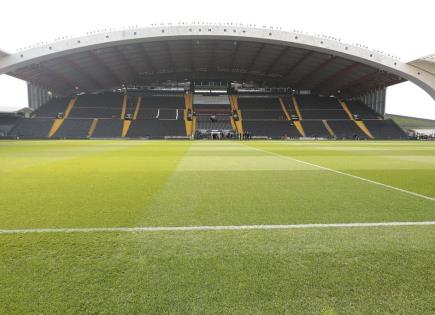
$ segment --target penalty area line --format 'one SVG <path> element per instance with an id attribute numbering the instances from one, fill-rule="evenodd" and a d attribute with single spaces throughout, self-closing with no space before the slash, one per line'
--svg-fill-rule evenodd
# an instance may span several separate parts
<path id="1" fill-rule="evenodd" d="M 376 227 L 391 227 L 414 226 L 422 226 L 435 225 L 435 221 L 419 221 L 415 222 L 379 222 L 357 223 L 342 223 L 320 224 L 299 224 L 277 225 L 239 225 L 217 226 L 190 226 L 158 227 L 111 227 L 89 228 L 54 228 L 20 229 L 13 229 L 9 230 L 5 229 L 0 230 L 0 235 L 13 234 L 47 233 L 84 233 L 107 232 L 149 232 L 172 231 L 220 231 L 259 230 L 275 230 L 298 229 L 336 228 L 353 228 Z"/>
<path id="2" fill-rule="evenodd" d="M 362 177 L 337 170 L 301 160 L 288 156 L 280 154 L 270 151 L 261 149 L 247 145 L 246 146 L 259 151 L 285 159 L 291 160 L 297 162 L 310 166 L 318 168 L 327 171 L 346 176 L 373 184 L 394 190 L 411 195 L 417 197 L 432 201 L 433 203 L 435 200 L 435 198 L 424 195 L 414 192 L 393 186 L 372 180 Z"/>

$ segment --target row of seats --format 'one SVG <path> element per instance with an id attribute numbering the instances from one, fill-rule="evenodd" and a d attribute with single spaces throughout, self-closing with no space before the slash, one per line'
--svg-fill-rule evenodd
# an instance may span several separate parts
<path id="1" fill-rule="evenodd" d="M 215 121 L 211 120 L 209 115 L 197 115 L 196 118 L 196 129 L 199 130 L 232 130 L 230 119 L 228 115 L 216 115 L 215 117 Z"/>
<path id="2" fill-rule="evenodd" d="M 133 120 L 126 137 L 139 137 L 162 138 L 166 136 L 185 136 L 185 125 L 183 120 Z M 292 138 L 300 137 L 300 133 L 289 121 L 267 120 L 243 120 L 244 130 L 255 136 L 262 137 L 281 138 L 286 136 Z M 54 118 L 37 118 L 29 119 L 21 118 L 18 123 L 7 135 L 20 138 L 35 139 L 47 138 L 54 121 Z M 84 119 L 70 118 L 65 120 L 53 138 L 83 139 L 87 138 L 93 119 Z M 407 139 L 406 134 L 391 120 L 365 120 L 364 123 L 376 139 Z M 331 120 L 327 122 L 338 139 L 366 139 L 367 135 L 359 129 L 352 120 Z M 99 119 L 92 137 L 97 138 L 116 138 L 121 136 L 124 121 L 120 119 Z M 217 122 L 212 122 L 208 116 L 198 115 L 197 120 L 197 130 L 232 130 L 228 117 L 218 117 Z M 301 124 L 307 137 L 316 137 L 327 138 L 331 136 L 322 121 L 308 120 L 302 120 Z"/>

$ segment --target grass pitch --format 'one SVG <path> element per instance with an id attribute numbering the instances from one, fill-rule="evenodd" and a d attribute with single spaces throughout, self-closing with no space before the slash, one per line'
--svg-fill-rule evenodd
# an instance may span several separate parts
<path id="1" fill-rule="evenodd" d="M 0 141 L 0 230 L 53 228 L 232 225 L 418 221 L 435 221 L 435 168 L 435 144 L 427 142 L 282 142 L 278 141 L 260 142 L 79 141 Z M 435 226 L 385 227 L 242 231 L 112 232 L 0 235 L 0 313 L 316 313 L 320 314 L 363 313 L 433 313 L 435 288 Z M 401 191 L 321 168 L 328 168 L 397 188 Z M 406 191 L 429 197 L 421 198 Z"/>

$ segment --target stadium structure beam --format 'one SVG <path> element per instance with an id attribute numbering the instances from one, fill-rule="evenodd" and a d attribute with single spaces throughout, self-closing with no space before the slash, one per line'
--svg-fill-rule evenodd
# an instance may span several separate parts
<path id="1" fill-rule="evenodd" d="M 254 28 L 241 25 L 232 25 L 230 32 L 227 25 L 209 24 L 160 25 L 144 28 L 98 32 L 86 36 L 62 40 L 37 46 L 11 54 L 0 54 L 0 74 L 6 74 L 19 78 L 28 78 L 38 85 L 52 82 L 50 89 L 54 89 L 59 82 L 45 78 L 44 72 L 37 68 L 27 75 L 26 69 L 37 64 L 67 57 L 79 64 L 81 55 L 90 51 L 96 51 L 122 45 L 141 45 L 146 48 L 148 44 L 159 43 L 166 41 L 191 41 L 208 40 L 230 42 L 234 41 L 269 45 L 282 50 L 287 47 L 300 53 L 301 50 L 308 51 L 321 55 L 333 55 L 349 62 L 357 62 L 368 68 L 383 70 L 378 78 L 385 82 L 390 82 L 388 78 L 384 78 L 387 74 L 399 77 L 401 82 L 408 80 L 419 86 L 435 99 L 435 60 L 434 56 L 423 57 L 411 62 L 405 63 L 393 57 L 377 51 L 370 50 L 361 45 L 351 45 L 328 37 L 312 35 L 296 31 L 290 32 L 272 28 Z M 266 81 L 283 87 L 288 84 L 287 79 L 295 74 L 291 71 L 285 76 L 286 70 L 292 67 L 285 62 L 277 62 L 275 69 L 285 69 L 277 76 L 269 76 L 274 80 Z M 107 65 L 120 76 L 126 76 L 123 67 L 118 67 L 119 62 L 111 49 L 105 51 Z M 91 72 L 87 69 L 106 89 L 114 88 L 110 84 L 105 71 Z M 70 76 L 75 80 L 86 81 L 89 87 L 94 87 L 87 80 L 65 64 L 66 69 L 60 72 L 66 76 Z M 154 63 L 153 73 L 165 72 L 165 64 L 160 63 Z M 363 69 L 354 70 L 348 77 L 358 77 L 367 72 Z M 249 45 L 246 50 L 243 46 L 243 51 L 253 55 L 259 46 Z M 337 90 L 342 88 L 349 79 L 343 80 L 338 80 L 333 89 Z M 217 62 L 224 57 L 225 50 L 218 50 L 216 54 Z M 178 62 L 178 54 L 173 50 L 174 62 Z M 245 73 L 249 80 L 255 81 L 255 77 Z M 126 54 L 129 59 L 136 60 L 133 51 L 131 56 Z M 151 67 L 147 66 L 146 74 L 151 73 Z M 268 66 L 262 67 L 261 72 L 274 70 L 264 70 Z M 274 53 L 270 59 L 274 59 L 278 54 Z M 211 80 L 214 73 L 209 73 Z M 153 60 L 158 61 L 152 53 Z M 304 62 L 301 68 L 306 69 Z M 399 82 L 393 78 L 393 83 Z M 98 70 L 98 66 L 92 69 Z"/>
<path id="2" fill-rule="evenodd" d="M 268 67 L 265 71 L 265 75 L 271 74 L 270 73 L 275 67 L 279 62 L 286 54 L 290 49 L 290 47 L 288 46 L 286 47 L 285 47 L 279 55 L 274 59 L 272 61 Z"/>
<path id="3" fill-rule="evenodd" d="M 335 56 L 330 55 L 328 59 L 324 61 L 318 66 L 304 76 L 296 82 L 294 84 L 295 87 L 301 86 L 301 84 L 303 84 L 310 80 L 311 79 L 322 70 L 328 66 L 332 63 L 338 58 Z"/>
<path id="4" fill-rule="evenodd" d="M 157 73 L 157 70 L 150 56 L 149 55 L 147 50 L 142 43 L 141 43 L 136 46 L 138 48 L 140 57 L 142 61 L 148 69 L 150 69 L 152 73 Z"/>
<path id="5" fill-rule="evenodd" d="M 348 83 L 341 87 L 340 86 L 340 90 L 342 93 L 346 91 L 347 90 L 351 90 L 353 87 L 358 85 L 367 80 L 370 80 L 377 76 L 380 72 L 379 70 L 376 70 L 360 77 Z M 333 90 L 330 90 L 329 93 L 331 94 L 335 92 L 337 92 Z"/>
<path id="6" fill-rule="evenodd" d="M 189 58 L 190 68 L 193 73 L 195 70 L 195 58 L 196 46 L 196 42 L 197 41 L 193 40 L 190 42 L 189 49 Z"/>
<path id="7" fill-rule="evenodd" d="M 235 63 L 236 58 L 239 50 L 240 48 L 241 42 L 235 41 L 234 40 L 233 45 L 234 45 L 232 55 L 231 53 L 229 68 L 228 68 L 230 72 L 234 72 L 233 70 Z"/>
<path id="8" fill-rule="evenodd" d="M 174 60 L 172 56 L 172 51 L 168 41 L 164 42 L 164 47 L 166 59 L 170 69 L 167 69 L 173 72 L 176 70 L 175 64 Z"/>
<path id="9" fill-rule="evenodd" d="M 76 90 L 74 89 L 80 85 L 78 84 L 77 84 L 68 78 L 54 70 L 41 63 L 39 66 L 43 71 L 43 72 L 47 73 L 49 77 L 53 77 L 54 78 L 56 82 L 60 82 L 65 86 L 66 90 L 71 91 Z M 84 88 L 84 92 L 88 92 L 88 90 Z M 61 91 L 64 92 L 66 91 Z"/>
<path id="10" fill-rule="evenodd" d="M 100 81 L 96 79 L 91 75 L 81 66 L 76 62 L 67 57 L 64 57 L 63 61 L 71 68 L 77 72 L 93 85 L 95 87 L 96 87 L 100 90 L 104 89 L 104 85 Z M 84 87 L 80 86 L 78 87 L 81 89 Z"/>
<path id="11" fill-rule="evenodd" d="M 246 73 L 247 75 L 252 72 L 253 67 L 254 67 L 257 62 L 259 57 L 260 57 L 266 46 L 266 44 L 262 44 L 257 51 L 249 64 L 246 69 Z M 245 76 L 244 80 L 246 80 L 246 77 L 248 76 Z"/>
<path id="12" fill-rule="evenodd" d="M 89 55 L 94 61 L 100 67 L 107 73 L 113 83 L 119 84 L 124 83 L 124 80 L 118 76 L 118 74 L 113 71 L 112 70 L 102 59 L 100 56 L 93 51 L 88 51 Z"/>
<path id="13" fill-rule="evenodd" d="M 124 67 L 127 71 L 127 73 L 131 73 L 136 77 L 140 76 L 139 75 L 138 71 L 136 69 L 129 61 L 125 56 L 123 52 L 119 47 L 120 46 L 114 46 L 113 49 L 114 50 L 116 55 L 123 65 Z"/>
<path id="14" fill-rule="evenodd" d="M 288 82 L 291 77 L 291 76 L 295 69 L 299 66 L 306 60 L 314 54 L 314 52 L 312 51 L 308 51 L 308 52 L 304 54 L 304 55 L 291 65 L 287 72 L 286 73 L 283 77 L 284 81 Z"/>
<path id="15" fill-rule="evenodd" d="M 216 71 L 216 57 L 217 41 L 213 40 L 212 39 L 211 46 L 211 52 L 210 57 L 208 62 L 209 68 L 209 70 L 214 71 Z"/>
<path id="16" fill-rule="evenodd" d="M 360 63 L 355 62 L 340 70 L 334 73 L 323 80 L 311 89 L 319 91 L 323 91 L 324 88 L 332 85 L 337 82 L 338 79 L 344 76 L 361 65 Z"/>

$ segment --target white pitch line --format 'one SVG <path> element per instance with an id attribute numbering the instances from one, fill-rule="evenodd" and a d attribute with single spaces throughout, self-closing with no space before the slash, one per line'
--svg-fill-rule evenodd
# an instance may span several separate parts
<path id="1" fill-rule="evenodd" d="M 0 230 L 0 235 L 11 234 L 49 233 L 83 233 L 106 232 L 148 232 L 171 231 L 215 231 L 232 230 L 236 231 L 241 230 L 266 230 L 305 229 L 328 228 L 352 228 L 375 227 L 427 226 L 430 225 L 435 225 L 435 221 L 419 221 L 417 222 L 382 222 L 360 223 L 342 223 L 320 224 L 299 224 L 277 225 L 240 225 L 218 226 L 190 226 L 158 227 L 112 227 L 90 228 L 48 228 Z"/>
<path id="2" fill-rule="evenodd" d="M 330 168 L 319 165 L 301 160 L 295 158 L 269 151 L 246 145 L 251 148 L 259 151 L 294 161 L 307 165 L 328 171 L 361 180 L 370 183 L 374 184 L 405 193 L 421 198 L 432 201 L 435 201 L 435 198 L 424 195 L 393 186 L 372 180 L 362 177 L 354 175 L 344 172 Z"/>

